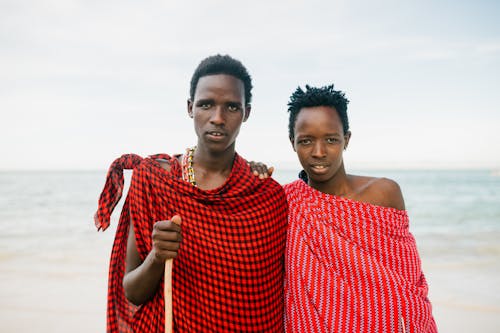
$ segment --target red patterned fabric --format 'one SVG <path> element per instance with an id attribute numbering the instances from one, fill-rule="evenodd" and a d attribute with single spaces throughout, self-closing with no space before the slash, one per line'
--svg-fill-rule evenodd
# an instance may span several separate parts
<path id="1" fill-rule="evenodd" d="M 129 224 L 133 220 L 138 250 L 143 260 L 152 248 L 151 238 L 152 226 L 156 221 L 169 219 L 176 214 L 181 215 L 183 240 L 173 266 L 173 307 L 175 332 L 284 332 L 284 299 L 283 290 L 287 206 L 283 189 L 272 179 L 261 180 L 253 175 L 244 159 L 236 155 L 231 174 L 225 184 L 214 190 L 204 191 L 181 179 L 181 167 L 175 158 L 161 154 L 144 159 L 134 170 L 128 195 L 121 215 L 111 256 L 109 276 L 107 332 L 164 332 L 164 306 L 163 281 L 153 299 L 137 308 L 125 299 L 122 283 L 125 267 L 126 246 Z M 138 159 L 128 156 L 124 156 L 114 162 L 108 174 L 108 179 L 99 203 L 96 221 L 98 227 L 105 228 L 109 223 L 109 216 L 122 186 L 115 191 L 116 175 L 121 175 L 120 166 L 135 166 Z M 169 173 L 155 159 L 167 159 L 172 167 Z"/>
<path id="2" fill-rule="evenodd" d="M 347 199 L 323 193 L 314 189 L 300 179 L 285 186 L 289 207 L 289 225 L 287 237 L 286 266 L 286 332 L 334 332 L 338 333 L 369 332 L 377 333 L 384 332 L 437 332 L 428 297 L 428 287 L 422 271 L 414 237 L 409 231 L 409 220 L 406 212 Z"/>

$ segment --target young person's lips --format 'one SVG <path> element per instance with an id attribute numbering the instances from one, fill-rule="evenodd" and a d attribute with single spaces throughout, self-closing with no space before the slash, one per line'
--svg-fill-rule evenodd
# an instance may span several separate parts
<path id="1" fill-rule="evenodd" d="M 310 170 L 315 173 L 318 174 L 322 174 L 326 173 L 328 169 L 328 165 L 326 164 L 312 164 L 314 165 L 310 165 Z"/>

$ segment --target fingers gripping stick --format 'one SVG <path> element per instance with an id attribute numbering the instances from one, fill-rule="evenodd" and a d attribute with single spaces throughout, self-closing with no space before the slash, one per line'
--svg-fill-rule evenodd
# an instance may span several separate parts
<path id="1" fill-rule="evenodd" d="M 173 332 L 173 317 L 172 294 L 172 271 L 173 259 L 167 259 L 165 262 L 164 283 L 165 313 L 165 332 L 169 333 Z M 174 215 L 171 220 L 173 222 L 180 226 L 181 223 L 181 219 L 179 215 Z"/>

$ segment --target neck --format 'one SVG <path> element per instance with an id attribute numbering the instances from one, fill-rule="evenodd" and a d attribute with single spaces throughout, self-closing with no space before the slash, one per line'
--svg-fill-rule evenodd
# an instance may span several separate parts
<path id="1" fill-rule="evenodd" d="M 351 191 L 351 187 L 348 178 L 348 176 L 345 171 L 343 163 L 335 175 L 327 181 L 323 182 L 315 182 L 309 179 L 308 184 L 315 189 L 324 193 L 343 197 L 347 195 Z"/>
<path id="2" fill-rule="evenodd" d="M 196 168 L 200 168 L 210 173 L 224 173 L 232 169 L 233 162 L 235 155 L 235 145 L 234 143 L 225 150 L 220 152 L 215 152 L 210 150 L 203 146 L 198 145 L 194 153 L 194 159 L 193 163 Z"/>

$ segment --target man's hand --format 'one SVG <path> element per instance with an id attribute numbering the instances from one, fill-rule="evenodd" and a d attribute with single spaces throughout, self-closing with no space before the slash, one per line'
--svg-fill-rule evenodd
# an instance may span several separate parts
<path id="1" fill-rule="evenodd" d="M 180 225 L 181 223 L 181 219 L 179 215 L 174 215 L 171 220 L 159 221 L 155 223 L 153 227 L 152 238 L 153 247 L 151 251 L 154 255 L 155 261 L 163 263 L 168 259 L 176 258 L 182 240 L 181 229 Z"/>
<path id="2" fill-rule="evenodd" d="M 248 163 L 254 175 L 259 177 L 260 179 L 264 179 L 272 176 L 272 175 L 274 171 L 274 167 L 272 167 L 268 168 L 266 164 L 259 162 L 250 161 Z"/>

